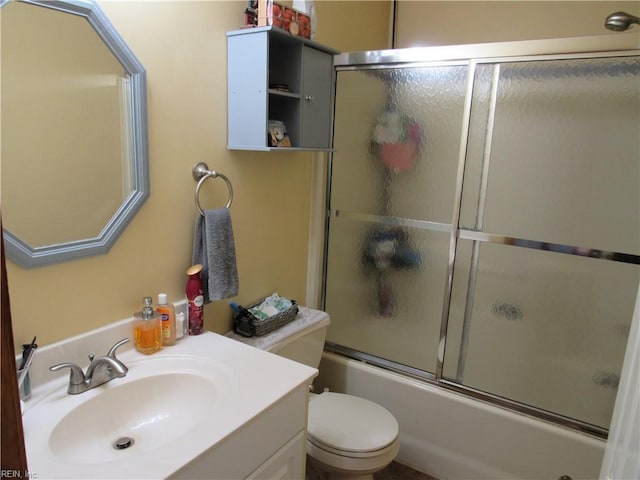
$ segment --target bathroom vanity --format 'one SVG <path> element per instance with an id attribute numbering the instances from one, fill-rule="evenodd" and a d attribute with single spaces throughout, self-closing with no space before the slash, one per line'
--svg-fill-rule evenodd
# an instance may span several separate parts
<path id="1" fill-rule="evenodd" d="M 187 338 L 150 356 L 141 355 L 128 344 L 117 356 L 129 369 L 127 375 L 78 395 L 67 394 L 68 374 L 48 372 L 48 366 L 60 362 L 76 362 L 85 369 L 88 354 L 101 355 L 131 327 L 128 320 L 100 331 L 42 348 L 33 360 L 32 397 L 24 403 L 23 418 L 29 473 L 40 478 L 166 478 L 177 479 L 200 478 L 304 478 L 308 386 L 317 374 L 317 370 L 210 332 Z"/>

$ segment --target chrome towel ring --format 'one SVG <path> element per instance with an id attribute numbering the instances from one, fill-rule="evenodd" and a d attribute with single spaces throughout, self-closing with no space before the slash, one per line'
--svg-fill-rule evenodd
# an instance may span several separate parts
<path id="1" fill-rule="evenodd" d="M 199 193 L 202 186 L 205 181 L 210 178 L 215 178 L 219 177 L 223 179 L 227 185 L 228 191 L 228 201 L 226 205 L 226 209 L 231 206 L 233 199 L 233 188 L 229 179 L 224 175 L 218 172 L 209 170 L 207 164 L 203 162 L 201 162 L 194 164 L 192 171 L 194 179 L 198 182 L 195 191 L 195 195 L 194 195 L 196 207 L 200 215 L 204 215 L 204 211 L 201 206 L 199 200 Z"/>

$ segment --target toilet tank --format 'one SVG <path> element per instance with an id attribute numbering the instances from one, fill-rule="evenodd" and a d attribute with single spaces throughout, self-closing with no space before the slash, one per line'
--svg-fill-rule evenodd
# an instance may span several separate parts
<path id="1" fill-rule="evenodd" d="M 266 349 L 267 351 L 304 364 L 314 368 L 318 368 L 324 347 L 329 320 L 329 316 L 324 312 L 301 307 L 296 320 L 275 332 L 276 334 L 280 333 L 280 338 L 273 344 Z M 283 330 L 288 326 L 289 330 Z"/>
<path id="2" fill-rule="evenodd" d="M 226 336 L 247 344 L 304 364 L 313 368 L 318 368 L 323 350 L 328 326 L 330 322 L 329 315 L 325 312 L 300 306 L 298 314 L 293 321 L 263 336 L 246 338 L 229 331 Z"/>

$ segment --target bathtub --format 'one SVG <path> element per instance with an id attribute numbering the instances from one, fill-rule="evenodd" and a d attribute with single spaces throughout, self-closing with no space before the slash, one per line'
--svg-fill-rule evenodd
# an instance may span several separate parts
<path id="1" fill-rule="evenodd" d="M 317 392 L 327 387 L 333 391 L 352 394 L 375 401 L 393 413 L 400 425 L 400 451 L 397 461 L 440 479 L 558 479 L 564 475 L 574 480 L 598 478 L 606 444 L 603 440 L 458 394 L 432 384 L 414 379 L 329 352 L 324 352 L 320 368 L 320 374 L 314 383 Z"/>

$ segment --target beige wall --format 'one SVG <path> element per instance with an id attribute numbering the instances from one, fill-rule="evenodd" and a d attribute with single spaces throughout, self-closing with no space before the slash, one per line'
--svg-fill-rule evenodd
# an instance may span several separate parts
<path id="1" fill-rule="evenodd" d="M 188 1 L 156 2 L 104 2 L 99 4 L 147 69 L 151 182 L 152 192 L 148 201 L 108 255 L 25 271 L 9 261 L 8 268 L 16 347 L 37 335 L 41 346 L 130 316 L 140 305 L 141 297 L 165 291 L 174 302 L 182 297 L 185 280 L 184 271 L 189 266 L 194 219 L 192 163 L 205 160 L 210 167 L 226 174 L 232 180 L 236 194 L 232 209 L 241 289 L 236 302 L 249 302 L 274 291 L 301 300 L 305 299 L 311 153 L 272 154 L 226 151 L 226 67 L 225 32 L 239 27 L 246 2 Z M 573 35 L 579 27 L 582 35 L 607 33 L 601 26 L 605 15 L 621 8 L 638 15 L 638 2 L 534 2 L 524 18 L 521 10 L 526 2 L 402 2 L 399 7 L 398 46 L 405 46 L 421 35 L 423 44 L 470 43 L 510 39 Z M 388 47 L 388 1 L 348 2 L 316 0 L 318 19 L 317 40 L 345 52 Z M 206 328 L 222 333 L 231 326 L 227 301 L 206 306 Z M 224 201 L 225 185 L 211 180 L 203 191 L 213 208 Z M 561 10 L 567 21 L 552 28 L 549 18 L 556 18 Z M 491 12 L 497 8 L 501 16 L 495 22 Z"/>
<path id="2" fill-rule="evenodd" d="M 605 29 L 603 26 L 606 16 L 619 10 L 625 11 L 636 16 L 640 15 L 640 2 L 634 1 L 470 1 L 423 1 L 399 0 L 397 11 L 396 49 L 408 47 L 509 41 L 605 34 L 619 34 Z"/>
<path id="3" fill-rule="evenodd" d="M 110 252 L 106 255 L 26 271 L 9 260 L 8 273 L 16 349 L 36 335 L 41 346 L 128 317 L 140 308 L 143 296 L 166 292 L 172 302 L 182 299 L 186 280 L 185 271 L 190 264 L 195 213 L 193 198 L 195 184 L 191 175 L 191 166 L 200 160 L 231 178 L 235 191 L 232 217 L 236 243 L 240 283 L 239 303 L 247 303 L 276 291 L 285 296 L 304 301 L 306 292 L 306 272 L 312 153 L 281 153 L 230 152 L 226 150 L 226 32 L 240 27 L 245 2 L 209 1 L 125 2 L 100 2 L 101 7 L 147 70 L 151 196 Z M 340 50 L 378 49 L 388 47 L 389 2 L 318 2 L 317 40 Z M 227 301 L 213 302 L 205 308 L 206 328 L 218 332 L 229 330 L 231 316 Z M 222 181 L 209 180 L 202 191 L 203 207 L 213 208 L 226 202 L 226 188 Z M 367 10 L 367 27 L 352 21 L 363 8 Z"/>

